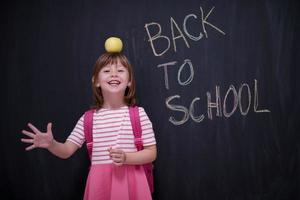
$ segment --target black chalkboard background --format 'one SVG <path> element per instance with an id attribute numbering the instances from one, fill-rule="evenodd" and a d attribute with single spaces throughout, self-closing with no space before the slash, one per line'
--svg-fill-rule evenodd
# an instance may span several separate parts
<path id="1" fill-rule="evenodd" d="M 68 160 L 62 160 L 41 149 L 25 153 L 25 145 L 20 142 L 21 132 L 29 121 L 45 131 L 47 122 L 53 122 L 53 132 L 57 140 L 64 141 L 72 130 L 78 119 L 92 103 L 91 78 L 92 68 L 98 56 L 104 52 L 104 40 L 110 36 L 122 37 L 125 46 L 123 52 L 133 64 L 135 71 L 139 104 L 144 107 L 152 122 L 156 135 L 159 156 L 155 162 L 155 188 L 154 199 L 163 200 L 175 199 L 228 200 L 251 200 L 300 199 L 300 173 L 299 122 L 296 118 L 299 111 L 299 78 L 300 56 L 299 43 L 300 5 L 297 0 L 267 1 L 216 0 L 156 1 L 116 1 L 12 1 L 1 5 L 1 88 L 2 113 L 0 141 L 1 159 L 0 170 L 1 194 L 7 195 L 7 199 L 82 199 L 89 163 L 86 149 L 82 148 Z"/>

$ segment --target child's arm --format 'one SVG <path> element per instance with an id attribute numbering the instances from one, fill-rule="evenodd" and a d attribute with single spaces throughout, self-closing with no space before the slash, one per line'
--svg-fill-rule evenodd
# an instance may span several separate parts
<path id="1" fill-rule="evenodd" d="M 22 130 L 23 131 L 21 132 L 31 138 L 29 139 L 22 138 L 21 141 L 25 143 L 32 144 L 26 148 L 27 151 L 31 150 L 35 148 L 43 148 L 47 149 L 53 154 L 61 158 L 65 159 L 69 157 L 78 149 L 77 145 L 69 141 L 67 141 L 64 143 L 57 142 L 53 137 L 52 130 L 52 124 L 48 122 L 47 128 L 47 132 L 44 133 L 37 129 L 36 127 L 29 123 L 28 125 L 29 127 L 33 132 Z"/>
<path id="2" fill-rule="evenodd" d="M 125 164 L 134 165 L 140 165 L 153 162 L 156 158 L 157 151 L 156 146 L 157 145 L 153 145 L 149 146 L 145 146 L 143 150 L 132 153 L 126 153 L 122 150 L 118 149 L 110 149 L 109 148 L 110 156 L 116 165 L 121 165 Z"/>

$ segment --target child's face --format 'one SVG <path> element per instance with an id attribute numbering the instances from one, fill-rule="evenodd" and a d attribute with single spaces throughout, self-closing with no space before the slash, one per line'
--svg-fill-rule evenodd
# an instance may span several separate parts
<path id="1" fill-rule="evenodd" d="M 127 87 L 131 84 L 129 80 L 129 73 L 126 67 L 125 67 L 118 61 L 118 62 L 113 64 L 109 64 L 103 67 L 98 74 L 96 82 L 97 87 L 101 87 L 102 95 L 109 94 L 123 94 L 123 97 Z"/>

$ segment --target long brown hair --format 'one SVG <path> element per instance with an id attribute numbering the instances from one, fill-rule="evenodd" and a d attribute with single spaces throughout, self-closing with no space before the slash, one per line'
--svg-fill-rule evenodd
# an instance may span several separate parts
<path id="1" fill-rule="evenodd" d="M 135 88 L 136 88 L 134 76 L 133 69 L 129 61 L 126 56 L 120 53 L 103 53 L 97 60 L 94 66 L 94 69 L 92 79 L 92 87 L 94 99 L 94 103 L 93 108 L 98 109 L 102 108 L 104 101 L 102 93 L 101 88 L 96 86 L 96 80 L 101 69 L 107 65 L 110 64 L 116 64 L 118 61 L 128 70 L 129 74 L 129 82 L 131 82 L 130 86 L 126 87 L 124 98 L 124 102 L 129 106 L 136 104 L 135 92 Z"/>

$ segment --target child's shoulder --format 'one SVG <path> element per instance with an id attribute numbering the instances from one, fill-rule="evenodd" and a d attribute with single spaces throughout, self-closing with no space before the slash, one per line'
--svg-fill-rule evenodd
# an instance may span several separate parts
<path id="1" fill-rule="evenodd" d="M 147 115 L 147 113 L 144 107 L 140 106 L 138 106 L 139 111 L 140 115 Z"/>
<path id="2" fill-rule="evenodd" d="M 137 107 L 139 111 L 139 113 L 144 113 L 142 114 L 146 113 L 144 107 L 138 105 L 134 105 L 132 106 L 128 106 L 128 109 L 132 108 Z"/>

